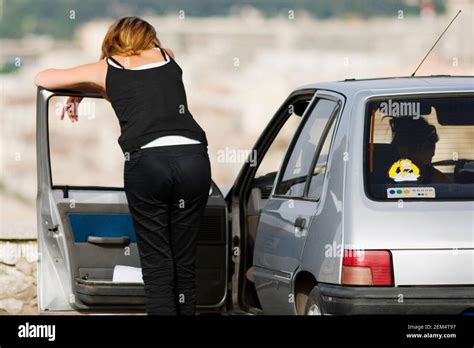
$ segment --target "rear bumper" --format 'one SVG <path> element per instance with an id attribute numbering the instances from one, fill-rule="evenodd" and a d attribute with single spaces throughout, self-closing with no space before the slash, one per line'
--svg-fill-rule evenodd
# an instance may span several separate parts
<path id="1" fill-rule="evenodd" d="M 474 311 L 474 286 L 459 286 L 433 287 L 429 286 L 395 287 L 355 287 L 325 284 L 319 284 L 321 306 L 324 313 L 331 314 L 362 314 L 449 314 L 458 315 L 468 310 Z"/>

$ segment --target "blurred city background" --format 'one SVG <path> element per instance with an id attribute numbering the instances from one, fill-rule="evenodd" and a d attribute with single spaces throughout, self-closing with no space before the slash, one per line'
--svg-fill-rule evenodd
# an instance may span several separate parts
<path id="1" fill-rule="evenodd" d="M 314 82 L 346 79 L 410 75 L 457 11 L 463 12 L 420 69 L 418 75 L 450 74 L 455 75 L 474 75 L 474 0 L 366 0 L 357 2 L 345 0 L 251 0 L 241 1 L 219 0 L 133 0 L 0 0 L 0 313 L 35 313 L 35 259 L 8 254 L 6 243 L 34 246 L 37 232 L 35 206 L 37 189 L 36 166 L 36 88 L 32 80 L 38 71 L 51 67 L 64 68 L 99 60 L 101 42 L 110 24 L 122 16 L 141 16 L 154 25 L 163 46 L 174 50 L 177 62 L 183 69 L 189 109 L 207 134 L 214 181 L 221 187 L 231 185 L 245 158 L 234 160 L 220 160 L 220 154 L 227 150 L 249 150 L 284 99 L 298 86 Z M 118 145 L 119 125 L 109 104 L 101 99 L 85 103 L 79 122 L 73 124 L 67 119 L 60 121 L 56 111 L 65 100 L 54 97 L 50 105 L 50 132 L 53 180 L 54 184 L 117 186 L 123 185 L 123 157 Z"/>

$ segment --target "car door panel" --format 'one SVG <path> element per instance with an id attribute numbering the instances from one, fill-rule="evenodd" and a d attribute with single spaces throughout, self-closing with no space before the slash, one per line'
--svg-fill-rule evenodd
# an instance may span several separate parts
<path id="1" fill-rule="evenodd" d="M 254 256 L 255 282 L 260 302 L 265 311 L 270 314 L 294 314 L 294 306 L 292 300 L 292 286 L 291 281 L 300 264 L 302 254 L 312 217 L 316 210 L 314 202 L 295 200 L 288 206 L 288 201 L 280 198 L 270 198 L 262 213 L 258 229 Z M 294 225 L 297 218 L 305 219 L 305 228 L 300 228 Z"/>
<path id="2" fill-rule="evenodd" d="M 256 166 L 244 164 L 234 184 L 231 197 L 232 209 L 232 229 L 234 245 L 234 253 L 237 249 L 237 254 L 233 256 L 234 265 L 240 272 L 235 272 L 232 279 L 234 303 L 242 309 L 256 314 L 261 312 L 261 308 L 256 291 L 253 274 L 255 270 L 253 259 L 255 245 L 256 233 L 261 216 L 262 209 L 266 204 L 270 195 L 274 182 L 288 145 L 301 122 L 304 113 L 314 96 L 315 89 L 302 89 L 292 92 L 282 104 L 264 130 L 252 149 L 252 153 L 256 154 Z M 262 268 L 261 272 L 256 270 L 260 273 L 266 270 Z M 240 246 L 242 251 L 239 256 Z"/>
<path id="3" fill-rule="evenodd" d="M 118 265 L 140 267 L 139 255 L 131 217 L 123 187 L 54 186 L 52 180 L 48 125 L 48 100 L 54 95 L 70 95 L 100 98 L 96 95 L 64 91 L 53 92 L 40 88 L 38 92 L 37 109 L 37 147 L 38 181 L 37 209 L 38 223 L 38 244 L 40 259 L 38 270 L 38 302 L 40 311 L 86 310 L 91 311 L 144 311 L 143 283 L 113 282 L 114 267 Z M 227 293 L 228 245 L 228 220 L 227 203 L 213 181 L 204 215 L 199 228 L 196 270 L 197 309 L 222 307 L 225 302 Z"/>
<path id="4" fill-rule="evenodd" d="M 333 129 L 335 122 L 335 116 L 340 107 L 337 99 L 332 97 L 325 97 L 317 91 L 316 98 L 305 113 L 303 121 L 290 146 L 279 174 L 276 179 L 271 195 L 262 212 L 260 222 L 258 226 L 254 254 L 255 282 L 259 299 L 265 314 L 295 314 L 293 280 L 296 273 L 301 267 L 304 249 L 310 227 L 313 223 L 318 207 L 319 199 L 311 199 L 308 185 L 315 162 L 320 152 L 327 134 Z M 284 272 L 285 277 L 278 273 Z"/>

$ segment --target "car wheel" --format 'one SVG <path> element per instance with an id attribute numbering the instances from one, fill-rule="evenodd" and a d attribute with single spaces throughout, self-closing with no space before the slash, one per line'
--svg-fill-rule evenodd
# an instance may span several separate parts
<path id="1" fill-rule="evenodd" d="M 308 300 L 306 304 L 305 311 L 305 315 L 324 315 L 321 305 L 321 298 L 319 290 L 317 286 L 313 288 L 313 289 L 308 296 Z"/>

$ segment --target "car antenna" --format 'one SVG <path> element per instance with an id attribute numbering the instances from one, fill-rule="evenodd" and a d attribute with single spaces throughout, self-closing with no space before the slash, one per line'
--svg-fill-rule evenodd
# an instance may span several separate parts
<path id="1" fill-rule="evenodd" d="M 448 29 L 461 12 L 461 10 L 460 9 L 457 13 L 445 29 L 438 38 L 434 44 L 427 53 L 424 57 L 411 76 L 411 77 L 415 76 L 416 73 L 420 67 L 424 62 L 428 56 L 437 44 Z"/>

